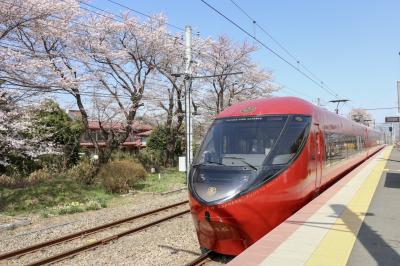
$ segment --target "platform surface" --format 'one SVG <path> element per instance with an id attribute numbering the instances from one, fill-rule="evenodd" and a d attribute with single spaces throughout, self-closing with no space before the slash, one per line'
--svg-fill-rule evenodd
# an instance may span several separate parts
<path id="1" fill-rule="evenodd" d="M 320 266 L 329 265 L 400 265 L 400 151 L 391 147 L 386 147 L 340 180 L 334 185 L 308 204 L 230 262 L 229 265 L 316 265 Z"/>

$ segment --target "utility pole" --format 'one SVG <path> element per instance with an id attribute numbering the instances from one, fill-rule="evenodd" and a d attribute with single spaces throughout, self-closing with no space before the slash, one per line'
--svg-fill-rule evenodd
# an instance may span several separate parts
<path id="1" fill-rule="evenodd" d="M 192 123 L 191 104 L 192 100 L 191 98 L 192 72 L 191 68 L 192 58 L 191 48 L 192 44 L 192 30 L 190 26 L 186 26 L 185 29 L 185 80 L 184 78 L 185 84 L 185 118 L 186 140 L 186 174 L 189 178 L 189 173 L 191 162 L 192 164 L 193 152 L 192 144 L 193 138 L 193 128 Z"/>
<path id="2" fill-rule="evenodd" d="M 398 103 L 398 111 L 400 114 L 400 81 L 397 81 L 397 89 Z"/>
<path id="3" fill-rule="evenodd" d="M 237 72 L 218 74 L 199 76 L 193 76 L 191 67 L 192 61 L 192 30 L 190 26 L 185 26 L 185 73 L 175 73 L 171 76 L 178 77 L 184 76 L 185 96 L 185 120 L 186 142 L 186 174 L 188 179 L 190 167 L 193 159 L 193 127 L 191 107 L 192 103 L 192 79 L 198 79 L 209 78 L 222 76 L 235 75 L 243 74 L 243 72 Z"/>
<path id="4" fill-rule="evenodd" d="M 337 103 L 337 105 L 335 109 L 336 114 L 339 114 L 339 104 L 342 102 L 347 102 L 350 100 L 346 99 L 339 99 L 335 100 L 331 100 L 330 102 L 335 103 Z"/>

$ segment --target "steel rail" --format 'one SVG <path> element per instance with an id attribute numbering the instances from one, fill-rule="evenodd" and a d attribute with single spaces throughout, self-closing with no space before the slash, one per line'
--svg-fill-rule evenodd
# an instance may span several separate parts
<path id="1" fill-rule="evenodd" d="M 118 225 L 135 220 L 136 219 L 140 218 L 159 212 L 172 208 L 188 203 L 188 200 L 173 204 L 143 213 L 133 216 L 122 219 L 112 222 L 88 229 L 84 230 L 74 233 L 55 239 L 43 242 L 30 246 L 9 252 L 0 254 L 0 261 L 6 259 L 11 258 L 17 256 L 21 256 L 28 253 L 38 250 L 42 248 L 51 246 L 67 241 L 75 239 L 81 237 L 93 234 Z"/>
<path id="2" fill-rule="evenodd" d="M 125 231 L 103 239 L 97 241 L 74 249 L 69 250 L 65 252 L 57 254 L 53 256 L 28 264 L 30 266 L 34 266 L 57 262 L 82 252 L 86 250 L 92 249 L 95 247 L 106 244 L 124 236 L 140 231 L 158 224 L 176 217 L 181 216 L 190 212 L 189 208 L 187 210 L 179 212 L 169 216 L 163 218 L 142 226 L 136 228 L 130 229 Z"/>
<path id="3" fill-rule="evenodd" d="M 212 252 L 213 251 L 209 251 L 201 255 L 192 261 L 184 265 L 187 266 L 194 266 L 198 265 L 208 259 L 211 258 Z"/>

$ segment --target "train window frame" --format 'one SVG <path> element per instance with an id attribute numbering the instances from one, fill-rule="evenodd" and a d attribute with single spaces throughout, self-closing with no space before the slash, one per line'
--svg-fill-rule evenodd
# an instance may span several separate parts
<path id="1" fill-rule="evenodd" d="M 301 142 L 298 146 L 296 153 L 284 164 L 278 165 L 271 165 L 268 169 L 273 170 L 270 176 L 265 175 L 269 172 L 266 172 L 267 165 L 264 165 L 265 161 L 258 170 L 257 178 L 254 179 L 254 182 L 250 183 L 248 187 L 231 196 L 230 196 L 212 201 L 208 201 L 199 196 L 194 187 L 192 176 L 194 174 L 198 171 L 198 167 L 214 168 L 217 169 L 217 168 L 221 169 L 230 166 L 205 165 L 207 166 L 195 165 L 192 166 L 190 172 L 190 176 L 188 184 L 189 191 L 194 195 L 197 200 L 206 205 L 209 206 L 221 204 L 230 200 L 233 200 L 259 188 L 269 182 L 273 180 L 278 176 L 284 171 L 288 169 L 291 164 L 298 158 L 303 151 L 311 135 L 311 126 L 313 122 L 313 116 L 309 114 L 276 114 L 275 116 L 287 116 L 284 127 L 280 134 L 279 138 L 274 144 L 272 151 L 278 143 L 281 142 L 280 138 L 284 135 L 288 129 L 288 123 L 293 117 L 300 116 L 308 119 L 306 126 L 304 128 L 304 135 Z M 272 152 L 264 159 L 267 160 L 272 156 Z M 254 116 L 256 117 L 273 116 L 275 115 L 263 115 L 261 116 Z M 196 156 L 199 156 L 198 152 Z"/>
<path id="2" fill-rule="evenodd" d="M 342 134 L 334 132 L 329 132 L 325 131 L 324 134 L 325 156 L 325 166 L 329 167 L 335 165 L 364 151 L 365 151 L 365 136 L 361 135 L 352 135 Z M 336 150 L 332 151 L 332 145 L 339 146 L 334 148 L 339 148 L 339 153 L 344 154 L 342 153 L 346 154 L 340 158 L 332 159 L 337 152 Z M 349 147 L 353 147 L 350 151 Z M 336 142 L 332 143 L 333 139 Z"/>

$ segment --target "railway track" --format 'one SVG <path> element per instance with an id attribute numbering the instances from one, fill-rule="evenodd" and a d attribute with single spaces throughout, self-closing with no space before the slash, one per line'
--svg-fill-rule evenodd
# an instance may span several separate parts
<path id="1" fill-rule="evenodd" d="M 181 206 L 188 203 L 186 199 L 185 201 L 180 202 L 137 215 L 129 217 L 95 227 L 74 233 L 55 239 L 30 246 L 9 252 L 0 254 L 0 261 L 16 257 L 20 257 L 30 253 L 36 252 L 43 249 L 71 241 L 80 238 L 86 237 L 90 235 L 134 221 L 140 218 L 146 217 L 155 214 Z M 189 208 L 184 210 L 146 224 L 120 232 L 111 236 L 101 239 L 97 241 L 68 250 L 29 264 L 30 265 L 41 265 L 56 262 L 75 255 L 84 251 L 92 249 L 98 246 L 103 245 L 116 240 L 121 237 L 141 231 L 145 229 L 174 218 L 181 216 L 190 212 Z"/>
<path id="2" fill-rule="evenodd" d="M 187 266 L 197 266 L 202 265 L 206 262 L 210 260 L 211 260 L 213 253 L 212 251 L 209 251 L 201 255 L 192 261 L 184 265 Z"/>

